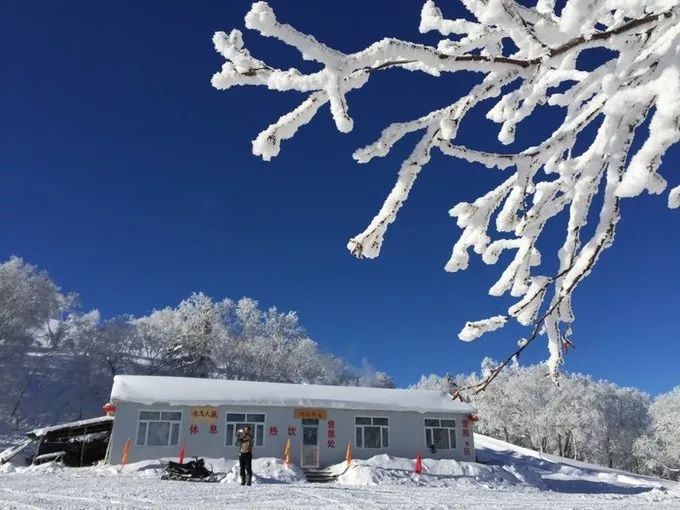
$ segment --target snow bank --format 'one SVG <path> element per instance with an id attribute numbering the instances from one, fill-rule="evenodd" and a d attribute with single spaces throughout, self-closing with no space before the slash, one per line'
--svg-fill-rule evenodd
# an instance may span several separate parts
<path id="1" fill-rule="evenodd" d="M 338 476 L 337 483 L 326 487 L 353 486 L 357 488 L 381 485 L 385 487 L 456 488 L 463 492 L 481 488 L 514 493 L 542 492 L 546 494 L 565 493 L 598 495 L 607 498 L 635 497 L 637 502 L 666 502 L 672 505 L 680 502 L 680 484 L 673 482 L 593 465 L 541 453 L 477 434 L 475 438 L 478 462 L 464 462 L 447 459 L 439 460 L 425 458 L 422 462 L 422 474 L 415 474 L 415 459 L 395 457 L 383 454 L 365 460 L 355 459 L 348 465 L 344 462 L 328 467 L 329 471 Z M 119 480 L 123 485 L 145 483 L 161 489 L 166 486 L 168 491 L 181 482 L 159 481 L 163 470 L 161 462 L 173 458 L 133 463 L 123 467 L 104 465 L 87 468 L 66 468 L 57 463 L 47 463 L 39 466 L 23 467 L 7 464 L 0 466 L 2 483 L 19 475 L 36 476 L 36 480 L 52 476 L 63 478 L 72 476 L 82 479 L 94 480 L 110 478 Z M 254 483 L 265 485 L 288 484 L 302 484 L 308 488 L 304 474 L 297 466 L 286 466 L 280 458 L 257 458 L 253 460 Z M 233 459 L 205 459 L 206 465 L 218 473 L 224 474 L 221 484 L 239 484 L 238 462 Z M 215 486 L 220 484 L 197 484 Z"/>
<path id="2" fill-rule="evenodd" d="M 253 459 L 253 483 L 298 483 L 306 481 L 304 474 L 298 467 L 291 465 L 287 467 L 281 459 L 264 457 Z M 163 472 L 162 462 L 169 460 L 177 461 L 175 457 L 151 461 L 142 461 L 126 465 L 122 469 L 118 466 L 98 466 L 90 469 L 94 469 L 104 476 L 114 476 L 151 478 L 160 478 Z M 205 458 L 205 466 L 217 473 L 225 475 L 220 483 L 240 483 L 238 461 L 233 459 L 215 458 Z"/>
<path id="3" fill-rule="evenodd" d="M 415 460 L 384 455 L 378 455 L 366 460 L 354 459 L 348 467 L 344 462 L 329 469 L 338 476 L 338 484 L 358 486 L 386 485 L 448 487 L 479 487 L 497 490 L 530 491 L 548 491 L 585 494 L 631 495 L 640 494 L 646 502 L 680 497 L 680 484 L 673 482 L 544 454 L 475 433 L 476 451 L 478 462 L 465 462 L 446 459 L 422 459 L 422 474 L 414 473 Z"/>
<path id="4" fill-rule="evenodd" d="M 59 463 L 51 462 L 35 466 L 21 467 L 8 463 L 0 466 L 0 474 L 16 474 L 37 475 L 67 471 L 85 475 L 89 474 L 101 477 L 142 478 L 160 479 L 164 471 L 162 463 L 177 459 L 173 457 L 156 460 L 146 460 L 121 466 L 101 465 L 84 468 L 73 468 L 65 467 Z M 298 467 L 293 465 L 287 466 L 281 459 L 273 458 L 255 458 L 253 462 L 253 483 L 258 484 L 284 483 L 291 484 L 307 482 L 304 474 Z M 233 459 L 215 458 L 205 458 L 205 464 L 216 473 L 225 475 L 220 483 L 240 483 L 238 461 Z"/>
<path id="5" fill-rule="evenodd" d="M 287 466 L 281 459 L 271 458 L 258 458 L 253 460 L 253 483 L 306 483 L 306 479 L 303 472 L 297 466 L 291 465 Z M 237 461 L 232 461 L 233 465 L 221 483 L 240 483 L 239 472 L 239 467 Z"/>
<path id="6" fill-rule="evenodd" d="M 64 466 L 63 464 L 55 462 L 49 462 L 38 465 L 21 466 L 11 463 L 0 465 L 0 474 L 6 474 L 11 473 L 31 475 L 43 475 L 49 473 L 57 473 L 70 468 Z"/>
<path id="7" fill-rule="evenodd" d="M 338 483 L 348 485 L 378 485 L 382 484 L 445 487 L 463 485 L 497 488 L 522 485 L 522 480 L 513 475 L 510 471 L 494 466 L 488 466 L 471 462 L 463 462 L 447 459 L 440 460 L 430 459 L 423 459 L 422 464 L 423 469 L 421 475 L 414 472 L 415 460 L 381 454 L 366 460 L 353 460 L 348 468 L 345 463 L 338 465 L 346 468 L 338 478 Z"/>
<path id="8" fill-rule="evenodd" d="M 553 455 L 545 454 L 475 433 L 476 456 L 478 460 L 488 466 L 495 466 L 514 474 L 523 484 L 544 490 L 579 493 L 636 494 L 640 493 L 657 494 L 671 494 L 680 497 L 680 484 L 670 481 L 577 461 Z"/>

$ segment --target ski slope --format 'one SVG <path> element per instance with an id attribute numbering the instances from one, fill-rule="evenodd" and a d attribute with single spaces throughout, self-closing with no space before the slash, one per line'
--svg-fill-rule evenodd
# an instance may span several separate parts
<path id="1" fill-rule="evenodd" d="M 214 470 L 227 473 L 222 483 L 209 484 L 160 481 L 160 465 L 156 462 L 142 462 L 124 467 L 104 466 L 76 469 L 50 465 L 20 468 L 9 465 L 0 467 L 0 508 L 25 509 L 90 508 L 215 508 L 260 509 L 323 508 L 366 509 L 393 508 L 484 509 L 491 508 L 544 509 L 591 508 L 600 510 L 634 508 L 680 509 L 680 484 L 542 454 L 477 434 L 475 438 L 479 463 L 424 459 L 422 475 L 413 473 L 413 460 L 380 455 L 367 460 L 356 460 L 348 467 L 343 463 L 334 467 L 340 474 L 338 482 L 330 484 L 308 484 L 297 467 L 287 467 L 278 459 L 254 459 L 255 482 L 251 488 L 238 485 L 237 469 L 235 460 L 213 459 Z"/>

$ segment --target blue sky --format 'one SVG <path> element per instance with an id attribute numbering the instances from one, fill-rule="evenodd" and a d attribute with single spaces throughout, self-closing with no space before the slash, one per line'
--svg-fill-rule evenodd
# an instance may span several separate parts
<path id="1" fill-rule="evenodd" d="M 501 266 L 487 266 L 474 257 L 468 272 L 449 274 L 442 270 L 459 230 L 446 211 L 458 201 L 473 199 L 502 178 L 498 173 L 436 154 L 422 173 L 411 198 L 392 227 L 379 260 L 357 261 L 344 250 L 347 239 L 365 228 L 390 188 L 402 158 L 411 150 L 414 138 L 404 139 L 389 157 L 364 165 L 355 165 L 350 153 L 369 142 L 390 122 L 407 120 L 449 103 L 480 77 L 466 73 L 439 79 L 397 70 L 374 76 L 367 87 L 348 96 L 356 130 L 347 136 L 336 132 L 327 110 L 283 146 L 280 156 L 268 164 L 251 155 L 251 141 L 259 131 L 300 102 L 301 95 L 247 87 L 220 93 L 210 87 L 210 77 L 223 63 L 210 44 L 213 31 L 241 28 L 249 1 L 48 2 L 16 0 L 5 4 L 0 29 L 4 92 L 0 97 L 3 130 L 0 139 L 0 260 L 15 254 L 47 270 L 65 290 L 79 292 L 84 308 L 99 308 L 106 318 L 121 313 L 145 314 L 153 309 L 175 304 L 195 290 L 217 297 L 254 297 L 264 305 L 297 310 L 306 328 L 322 347 L 359 365 L 363 357 L 404 385 L 414 382 L 421 373 L 474 372 L 485 355 L 501 358 L 524 332 L 513 325 L 468 345 L 455 337 L 465 321 L 502 313 L 511 301 L 489 298 L 487 290 L 500 274 Z M 575 349 L 565 367 L 658 394 L 680 384 L 677 280 L 678 212 L 666 209 L 666 197 L 645 196 L 625 202 L 615 244 L 576 293 Z M 355 51 L 386 35 L 433 43 L 437 38 L 416 32 L 421 1 L 328 2 L 271 0 L 279 18 L 343 51 Z M 254 54 L 278 66 L 313 68 L 288 47 L 245 30 L 245 42 Z M 460 141 L 483 149 L 497 148 L 495 126 L 483 120 L 482 110 L 463 125 Z M 556 116 L 549 111 L 518 127 L 518 140 L 531 145 L 555 127 Z M 564 223 L 558 223 L 546 233 L 543 257 L 552 262 Z M 661 172 L 676 186 L 680 151 L 676 146 L 666 157 Z M 545 343 L 539 339 L 523 362 L 545 359 Z M 460 8 L 449 1 L 445 13 L 454 17 Z"/>

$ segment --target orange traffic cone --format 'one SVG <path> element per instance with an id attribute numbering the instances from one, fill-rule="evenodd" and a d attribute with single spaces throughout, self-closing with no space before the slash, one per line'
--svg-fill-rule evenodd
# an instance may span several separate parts
<path id="1" fill-rule="evenodd" d="M 185 454 L 186 446 L 187 445 L 183 444 L 182 445 L 179 451 L 178 460 L 180 464 L 184 463 Z"/>
<path id="2" fill-rule="evenodd" d="M 288 466 L 291 462 L 291 443 L 290 438 L 288 438 L 284 451 L 284 463 Z"/>
<path id="3" fill-rule="evenodd" d="M 352 460 L 351 447 L 351 441 L 347 443 L 345 463 L 350 464 Z"/>
<path id="4" fill-rule="evenodd" d="M 420 451 L 418 451 L 415 464 L 415 473 L 417 474 L 421 474 L 422 472 L 422 456 Z"/>

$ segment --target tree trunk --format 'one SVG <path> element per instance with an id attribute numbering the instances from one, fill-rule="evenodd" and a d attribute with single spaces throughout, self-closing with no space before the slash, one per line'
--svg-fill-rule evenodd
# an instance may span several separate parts
<path id="1" fill-rule="evenodd" d="M 27 380 L 19 393 L 16 400 L 10 415 L 10 420 L 14 427 L 18 429 L 18 416 L 16 416 L 21 402 L 24 395 L 28 387 L 29 383 Z"/>
<path id="2" fill-rule="evenodd" d="M 564 456 L 570 458 L 574 458 L 573 448 L 572 433 L 568 431 L 565 437 L 564 452 Z"/>
<path id="3" fill-rule="evenodd" d="M 558 448 L 559 456 L 564 456 L 563 454 L 564 452 L 562 442 L 562 437 L 561 433 L 558 433 L 557 436 Z"/>

